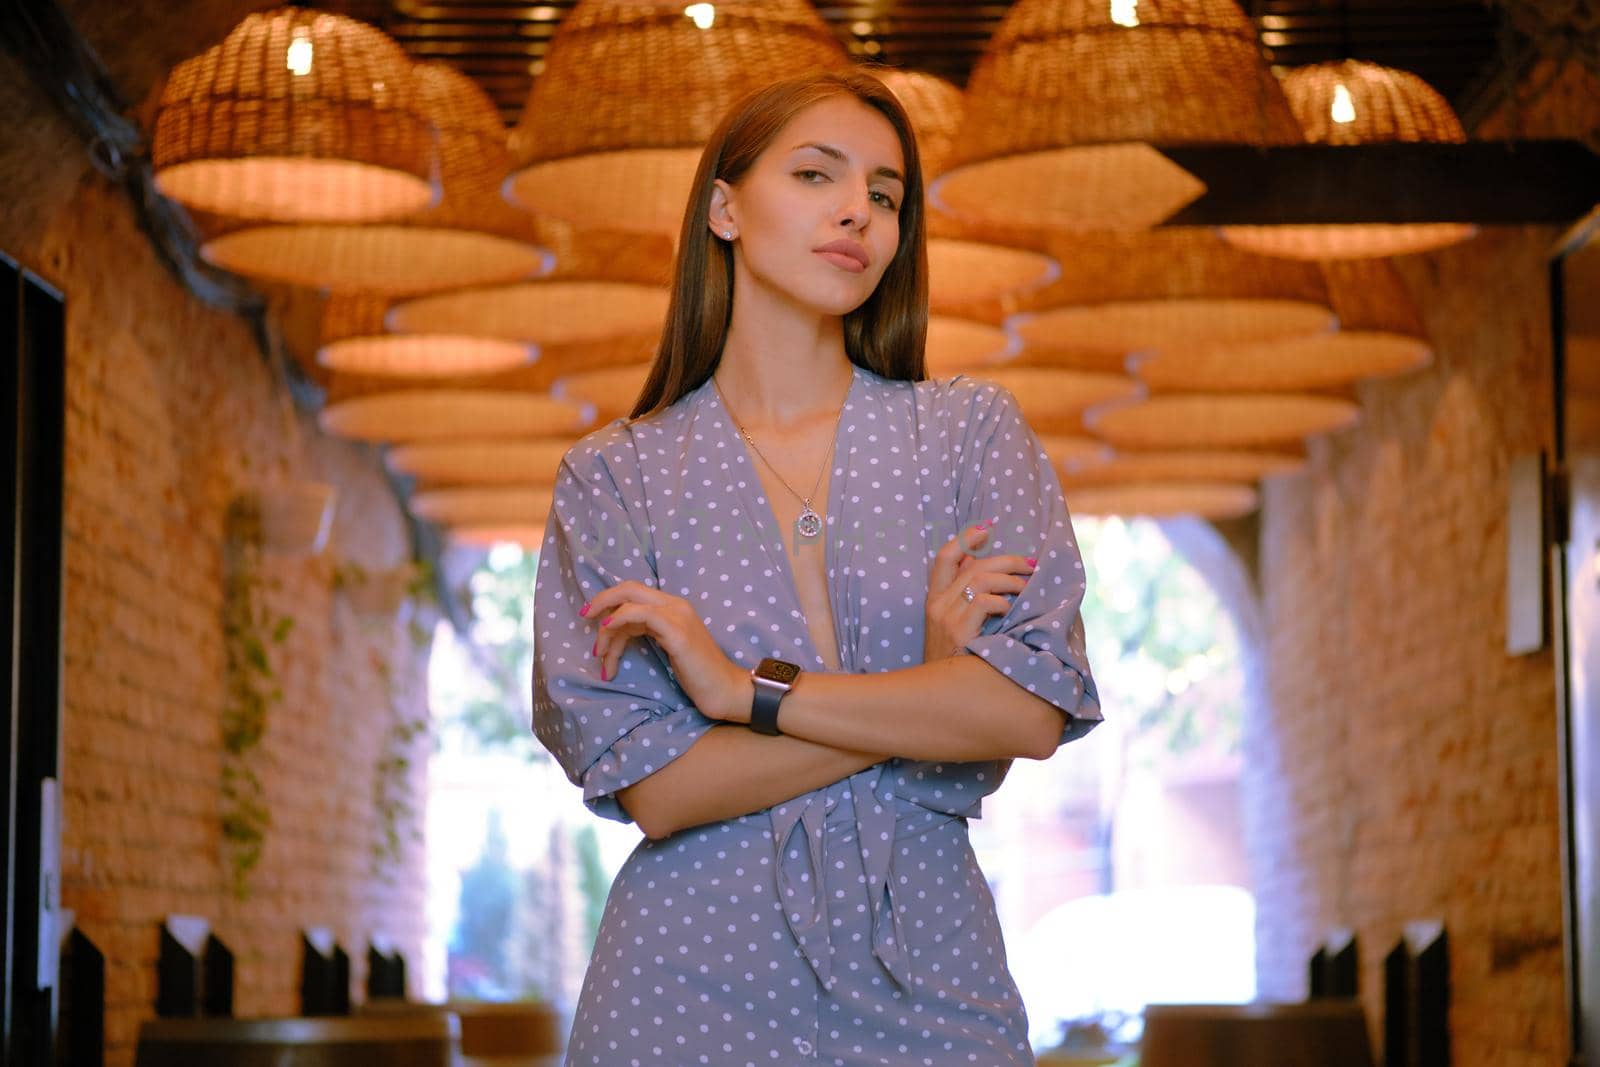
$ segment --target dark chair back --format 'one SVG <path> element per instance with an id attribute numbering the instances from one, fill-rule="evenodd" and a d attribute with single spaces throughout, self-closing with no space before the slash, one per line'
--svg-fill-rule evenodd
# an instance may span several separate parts
<path id="1" fill-rule="evenodd" d="M 1151 1005 L 1146 1008 L 1139 1057 L 1140 1067 L 1374 1067 L 1365 1020 L 1359 1002 L 1348 1000 L 1319 1000 L 1296 1004 L 1257 1003 L 1242 1005 Z"/>
<path id="2" fill-rule="evenodd" d="M 460 1034 L 458 1019 L 450 1014 L 330 1018 L 302 1018 L 246 1020 L 201 1019 L 159 1019 L 146 1022 L 141 1029 L 135 1061 L 136 1067 L 452 1067 Z"/>

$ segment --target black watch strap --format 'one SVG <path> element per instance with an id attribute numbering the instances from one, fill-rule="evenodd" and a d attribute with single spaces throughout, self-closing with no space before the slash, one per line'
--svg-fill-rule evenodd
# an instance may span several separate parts
<path id="1" fill-rule="evenodd" d="M 755 732 L 769 736 L 776 736 L 781 733 L 777 721 L 780 704 L 788 690 L 780 690 L 764 685 L 756 684 L 749 726 Z"/>

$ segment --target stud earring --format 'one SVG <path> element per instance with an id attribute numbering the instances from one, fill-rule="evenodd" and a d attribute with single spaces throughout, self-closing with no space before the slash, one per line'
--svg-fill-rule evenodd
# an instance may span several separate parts
<path id="1" fill-rule="evenodd" d="M 721 232 L 724 239 L 730 240 L 733 238 L 733 234 L 731 230 L 725 230 Z"/>

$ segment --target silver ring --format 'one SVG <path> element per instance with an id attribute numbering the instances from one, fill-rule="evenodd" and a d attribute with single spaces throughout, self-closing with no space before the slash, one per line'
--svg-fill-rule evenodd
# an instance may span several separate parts
<path id="1" fill-rule="evenodd" d="M 976 594 L 970 585 L 962 587 L 962 595 L 965 601 L 972 602 L 975 598 Z"/>

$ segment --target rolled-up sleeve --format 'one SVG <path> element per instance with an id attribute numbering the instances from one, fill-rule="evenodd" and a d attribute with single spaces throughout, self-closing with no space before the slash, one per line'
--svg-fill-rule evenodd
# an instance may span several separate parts
<path id="1" fill-rule="evenodd" d="M 1088 662 L 1081 608 L 1086 589 L 1086 576 L 1058 476 L 1010 390 L 997 383 L 959 377 L 951 383 L 960 416 L 956 438 L 961 441 L 957 506 L 963 526 L 983 520 L 998 520 L 987 546 L 988 553 L 1037 557 L 1037 567 L 1004 615 L 989 616 L 977 635 L 967 641 L 962 651 L 979 657 L 1013 681 L 1059 708 L 1066 716 L 1058 745 L 1082 737 L 1102 720 L 1098 695 Z"/>
<path id="2" fill-rule="evenodd" d="M 635 463 L 629 472 L 629 446 L 619 442 L 620 434 L 598 445 L 580 441 L 560 462 L 535 577 L 532 700 L 534 734 L 575 784 L 582 787 L 584 804 L 600 816 L 622 822 L 633 821 L 614 794 L 657 771 L 682 754 L 715 724 L 692 705 L 669 671 L 663 652 L 649 639 L 629 640 L 614 678 L 601 682 L 596 658 L 590 654 L 598 624 L 578 614 L 583 605 L 605 589 L 630 579 L 658 589 L 642 500 L 630 499 L 641 487 Z M 614 464 L 629 473 L 620 480 L 614 474 Z"/>

